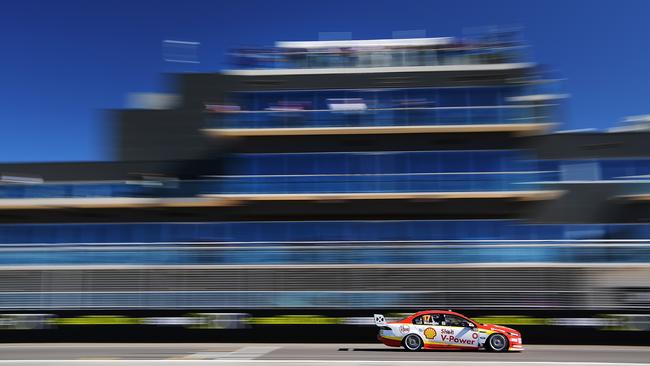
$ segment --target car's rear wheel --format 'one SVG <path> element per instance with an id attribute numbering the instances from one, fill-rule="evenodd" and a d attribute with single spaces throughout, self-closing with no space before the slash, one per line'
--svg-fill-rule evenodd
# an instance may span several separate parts
<path id="1" fill-rule="evenodd" d="M 404 339 L 402 343 L 404 348 L 409 351 L 419 351 L 423 346 L 423 342 L 421 338 L 417 335 L 413 334 L 408 334 Z"/>
<path id="2" fill-rule="evenodd" d="M 506 337 L 502 334 L 497 333 L 490 336 L 487 340 L 487 347 L 486 347 L 489 351 L 498 352 L 502 352 L 507 350 L 508 348 L 508 341 Z"/>

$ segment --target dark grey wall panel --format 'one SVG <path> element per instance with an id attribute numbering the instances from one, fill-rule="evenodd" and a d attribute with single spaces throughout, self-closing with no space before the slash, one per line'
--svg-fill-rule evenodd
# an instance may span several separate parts
<path id="1" fill-rule="evenodd" d="M 200 110 L 193 112 L 173 110 L 125 110 L 114 113 L 116 131 L 114 144 L 116 151 L 117 160 L 124 161 L 140 161 L 187 160 L 203 158 L 213 148 L 214 141 L 201 132 L 203 125 L 203 116 Z"/>
<path id="2" fill-rule="evenodd" d="M 522 146 L 536 150 L 541 159 L 587 159 L 643 157 L 650 158 L 650 131 L 635 131 L 637 132 L 614 133 L 599 132 L 589 133 L 560 133 L 534 137 L 522 140 Z"/>

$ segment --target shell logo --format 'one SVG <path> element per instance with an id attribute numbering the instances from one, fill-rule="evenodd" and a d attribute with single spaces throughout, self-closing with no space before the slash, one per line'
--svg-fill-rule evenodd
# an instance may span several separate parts
<path id="1" fill-rule="evenodd" d="M 437 334 L 435 329 L 430 327 L 424 330 L 424 334 L 426 338 L 431 339 L 435 338 L 436 334 Z"/>

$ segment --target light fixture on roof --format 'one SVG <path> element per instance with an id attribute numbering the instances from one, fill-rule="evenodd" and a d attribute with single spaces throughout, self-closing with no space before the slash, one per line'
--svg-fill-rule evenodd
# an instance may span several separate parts
<path id="1" fill-rule="evenodd" d="M 199 64 L 200 62 L 198 58 L 198 48 L 201 42 L 173 40 L 162 40 L 163 56 L 164 61 L 178 63 L 184 63 Z"/>

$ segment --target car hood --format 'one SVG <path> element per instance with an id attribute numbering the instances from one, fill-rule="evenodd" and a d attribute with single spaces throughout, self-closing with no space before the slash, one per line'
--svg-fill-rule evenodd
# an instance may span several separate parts
<path id="1" fill-rule="evenodd" d="M 520 332 L 512 328 L 507 327 L 498 325 L 490 324 L 483 324 L 479 326 L 480 329 L 505 332 L 520 334 Z"/>

